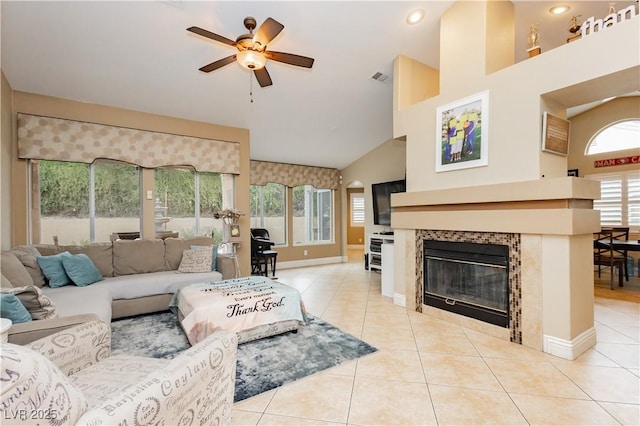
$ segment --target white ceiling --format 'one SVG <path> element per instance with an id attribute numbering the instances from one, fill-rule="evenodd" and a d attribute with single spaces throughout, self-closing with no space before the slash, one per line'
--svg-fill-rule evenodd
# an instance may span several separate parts
<path id="1" fill-rule="evenodd" d="M 102 1 L 47 2 L 1 1 L 1 67 L 13 89 L 23 91 L 182 118 L 251 129 L 251 159 L 330 167 L 343 168 L 392 137 L 392 77 L 382 83 L 370 78 L 376 71 L 391 76 L 393 59 L 401 53 L 438 69 L 439 62 L 439 17 L 454 1 L 368 1 L 342 2 L 314 1 L 242 1 L 171 1 Z M 208 74 L 198 71 L 201 66 L 235 53 L 235 48 L 189 33 L 185 28 L 197 26 L 232 39 L 245 32 L 243 18 L 254 16 L 260 25 L 268 16 L 280 22 L 286 27 L 269 45 L 269 50 L 288 52 L 316 58 L 311 70 L 270 61 L 266 64 L 274 85 L 262 89 L 253 78 L 253 103 L 250 96 L 251 74 L 235 63 Z M 569 18 L 574 15 L 605 17 L 610 2 L 562 1 L 573 8 L 567 15 L 553 16 L 547 12 L 554 2 L 517 0 L 516 5 L 516 61 L 525 60 L 530 23 L 538 23 L 542 52 L 565 43 Z M 425 10 L 426 18 L 415 27 L 404 23 L 408 12 L 418 7 Z M 635 1 L 617 1 L 616 7 L 621 8 Z"/>

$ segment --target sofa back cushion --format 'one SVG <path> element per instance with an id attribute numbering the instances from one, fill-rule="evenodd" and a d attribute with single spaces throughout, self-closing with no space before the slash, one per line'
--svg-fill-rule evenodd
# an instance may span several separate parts
<path id="1" fill-rule="evenodd" d="M 129 275 L 134 274 L 154 272 L 159 272 L 168 270 L 165 264 L 165 245 L 163 240 L 159 239 L 150 239 L 146 240 L 117 240 L 113 242 L 113 260 L 114 276 Z"/>
<path id="2" fill-rule="evenodd" d="M 114 276 L 113 261 L 113 246 L 111 242 L 97 242 L 82 246 L 59 246 L 60 251 L 67 251 L 70 253 L 75 255 L 80 254 L 85 254 L 93 263 L 103 277 L 110 277 Z"/>
<path id="3" fill-rule="evenodd" d="M 23 284 L 21 285 L 27 285 L 32 284 L 42 288 L 45 284 L 45 278 L 36 260 L 37 257 L 42 255 L 35 246 L 24 245 L 26 246 L 19 246 L 11 250 L 24 266 L 31 277 L 33 283 Z M 19 285 L 17 284 L 12 281 L 13 285 Z"/>
<path id="4" fill-rule="evenodd" d="M 165 258 L 164 260 L 167 270 L 177 270 L 182 260 L 183 251 L 191 249 L 191 246 L 210 246 L 214 244 L 214 239 L 210 237 L 194 237 L 190 238 L 167 238 L 164 240 L 165 248 Z"/>
<path id="5" fill-rule="evenodd" d="M 5 251 L 0 256 L 0 270 L 2 271 L 2 275 L 11 283 L 11 286 L 21 286 L 32 285 L 33 281 L 26 268 L 14 253 L 10 251 Z"/>

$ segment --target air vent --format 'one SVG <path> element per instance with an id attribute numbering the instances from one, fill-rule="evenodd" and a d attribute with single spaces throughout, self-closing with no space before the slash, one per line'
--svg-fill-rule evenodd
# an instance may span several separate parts
<path id="1" fill-rule="evenodd" d="M 376 72 L 371 78 L 377 81 L 384 83 L 389 77 L 388 75 L 383 74 L 379 72 Z"/>

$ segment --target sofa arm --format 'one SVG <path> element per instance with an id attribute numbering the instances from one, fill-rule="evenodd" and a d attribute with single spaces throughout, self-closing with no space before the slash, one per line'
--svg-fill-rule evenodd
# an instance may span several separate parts
<path id="1" fill-rule="evenodd" d="M 25 346 L 45 356 L 65 374 L 69 376 L 91 365 L 109 357 L 111 349 L 111 331 L 109 326 L 99 319 L 71 327 L 30 343 Z"/>
<path id="2" fill-rule="evenodd" d="M 13 324 L 8 333 L 8 342 L 20 345 L 25 345 L 71 327 L 100 319 L 96 314 L 82 314 L 72 316 L 55 318 L 44 320 L 37 320 L 23 323 Z"/>
<path id="3" fill-rule="evenodd" d="M 139 382 L 131 386 L 121 394 L 91 408 L 76 423 L 82 425 L 114 424 L 127 425 L 160 423 L 169 425 L 188 424 L 230 424 L 234 396 L 237 350 L 237 338 L 235 333 L 219 330 L 170 361 L 162 368 L 151 373 Z"/>

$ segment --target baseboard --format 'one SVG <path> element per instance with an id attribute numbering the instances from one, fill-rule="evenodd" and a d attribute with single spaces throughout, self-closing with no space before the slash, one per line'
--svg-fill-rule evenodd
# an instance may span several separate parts
<path id="1" fill-rule="evenodd" d="M 277 262 L 277 269 L 284 269 L 305 267 L 336 263 L 343 263 L 347 262 L 347 258 L 342 256 L 337 256 L 333 257 L 315 258 L 303 260 L 281 262 Z"/>
<path id="2" fill-rule="evenodd" d="M 347 247 L 347 249 L 357 249 L 364 250 L 364 244 L 348 244 Z"/>
<path id="3" fill-rule="evenodd" d="M 393 299 L 393 303 L 402 307 L 406 307 L 406 296 L 398 293 L 394 293 Z"/>
<path id="4" fill-rule="evenodd" d="M 582 354 L 595 345 L 597 340 L 595 327 L 592 327 L 585 331 L 572 340 L 570 341 L 551 336 L 543 335 L 543 352 L 569 360 L 573 360 L 577 358 Z"/>

